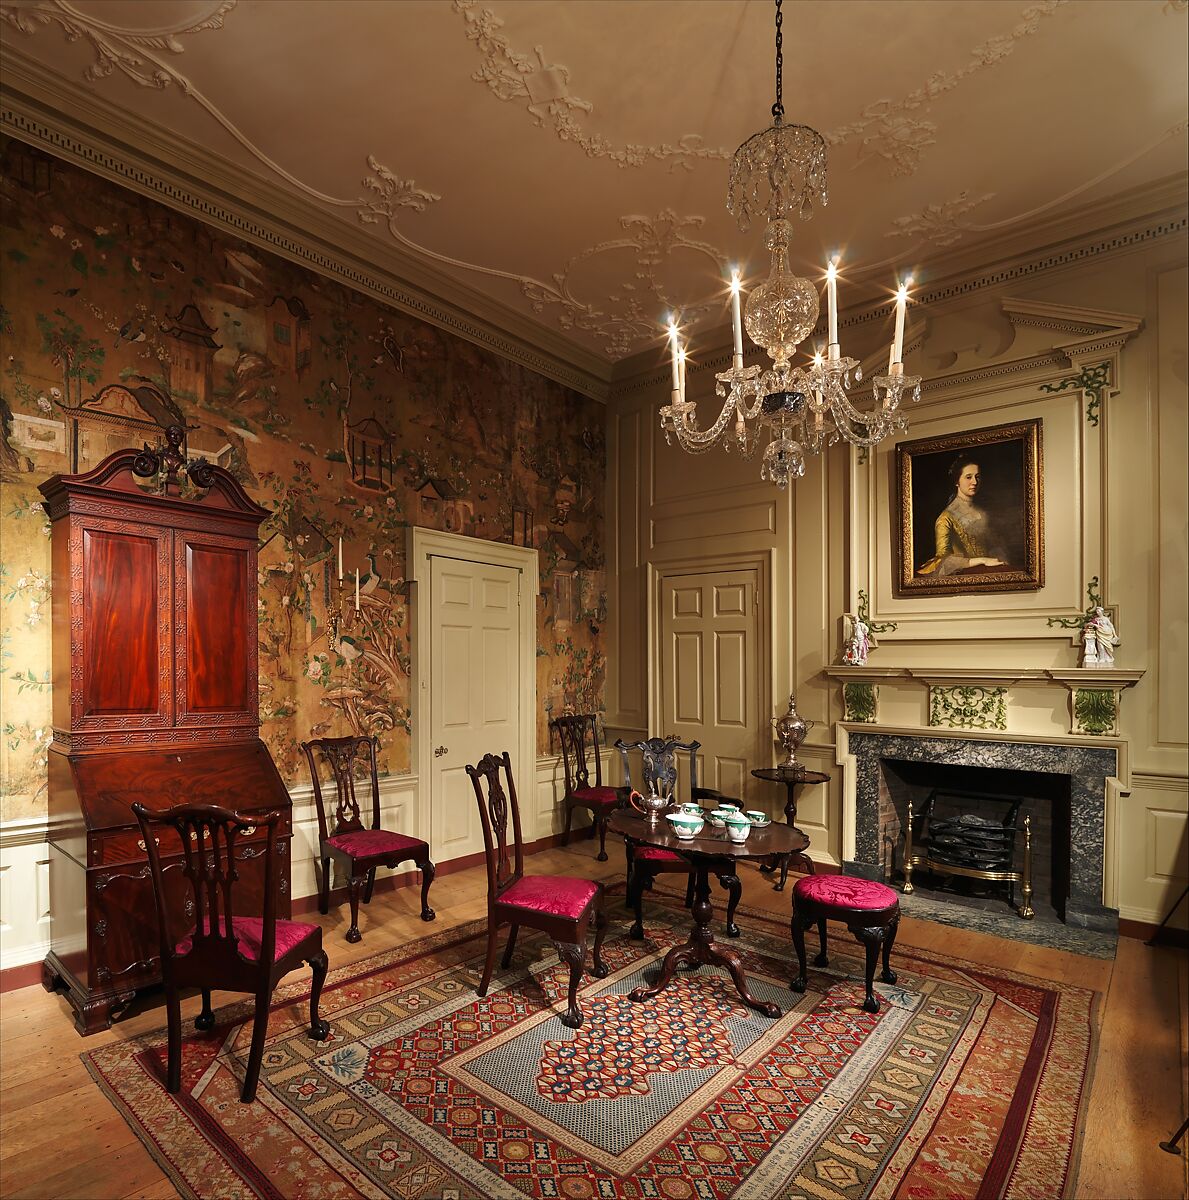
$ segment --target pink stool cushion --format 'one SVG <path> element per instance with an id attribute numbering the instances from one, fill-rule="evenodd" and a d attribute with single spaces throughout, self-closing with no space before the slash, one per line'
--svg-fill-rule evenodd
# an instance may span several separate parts
<path id="1" fill-rule="evenodd" d="M 524 876 L 499 896 L 498 903 L 541 913 L 577 919 L 581 917 L 598 891 L 598 884 L 585 879 L 555 876 Z"/>
<path id="2" fill-rule="evenodd" d="M 232 916 L 232 930 L 238 941 L 238 951 L 245 958 L 253 962 L 259 959 L 263 937 L 263 919 Z M 312 934 L 318 932 L 319 925 L 277 919 L 276 927 L 274 961 L 278 960 Z M 191 930 L 175 947 L 175 953 L 179 956 L 187 955 L 192 948 L 192 941 L 195 930 Z M 220 936 L 225 930 L 224 920 L 220 918 L 217 929 Z M 210 930 L 210 918 L 208 913 L 205 923 L 208 934 Z"/>
<path id="3" fill-rule="evenodd" d="M 427 847 L 425 842 L 409 836 L 383 830 L 358 830 L 332 836 L 326 839 L 326 844 L 344 852 L 355 858 L 370 858 L 402 853 L 408 855 Z"/>
<path id="4" fill-rule="evenodd" d="M 881 883 L 846 875 L 834 874 L 824 874 L 804 877 L 798 880 L 794 886 L 793 893 L 794 905 L 801 900 L 842 909 L 867 910 L 882 910 L 898 904 L 898 894 L 891 888 Z"/>
<path id="5" fill-rule="evenodd" d="M 636 851 L 634 856 L 636 860 L 663 862 L 678 862 L 690 865 L 688 860 L 673 851 L 657 847 L 640 847 Z"/>
<path id="6" fill-rule="evenodd" d="M 600 808 L 614 807 L 618 806 L 619 796 L 616 789 L 603 786 L 576 789 L 572 794 L 574 799 L 582 804 Z"/>

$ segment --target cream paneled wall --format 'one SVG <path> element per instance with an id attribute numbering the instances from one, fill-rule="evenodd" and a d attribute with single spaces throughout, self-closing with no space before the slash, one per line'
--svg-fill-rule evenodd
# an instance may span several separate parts
<path id="1" fill-rule="evenodd" d="M 1043 417 L 1047 582 L 1038 593 L 898 599 L 892 589 L 892 441 L 877 448 L 866 463 L 848 446 L 808 462 L 805 477 L 783 493 L 758 479 L 758 465 L 715 450 L 695 458 L 665 444 L 656 410 L 668 400 L 666 375 L 653 371 L 620 385 L 608 413 L 609 527 L 612 531 L 607 721 L 615 731 L 656 733 L 658 687 L 654 619 L 657 574 L 678 567 L 694 570 L 760 557 L 770 563 L 772 661 L 765 682 L 776 714 L 793 687 L 802 715 L 817 722 L 800 756 L 833 776 L 828 787 L 802 789 L 799 817 L 819 861 L 842 861 L 844 772 L 836 760 L 836 724 L 842 717 L 839 683 L 822 673 L 841 656 L 841 613 L 853 610 L 860 588 L 869 593 L 873 620 L 897 622 L 897 630 L 880 636 L 870 665 L 893 668 L 1069 669 L 1079 661 L 1075 636 L 1045 623 L 1048 616 L 1074 617 L 1086 607 L 1086 584 L 1097 574 L 1104 598 L 1119 614 L 1118 666 L 1145 672 L 1123 697 L 1120 728 L 1127 776 L 1107 814 L 1105 898 L 1125 919 L 1159 921 L 1189 878 L 1189 730 L 1186 544 L 1187 274 L 1182 210 L 1134 220 L 1135 236 L 1088 235 L 1079 246 L 1019 255 L 994 265 L 973 288 L 956 281 L 917 313 L 908 368 L 926 377 L 925 396 L 909 413 L 908 439 Z M 1069 737 L 1069 691 L 1044 680 L 1011 690 L 1008 733 Z M 879 725 L 927 727 L 927 690 L 917 679 L 881 683 Z M 1112 386 L 1103 396 L 1097 426 L 1087 420 L 1087 394 L 1079 387 L 1043 391 L 1099 361 L 1111 362 Z M 844 328 L 848 353 L 886 353 L 883 320 L 866 320 Z M 713 373 L 728 364 L 721 355 L 690 374 L 690 395 L 714 413 Z M 777 802 L 757 783 L 751 798 Z"/>

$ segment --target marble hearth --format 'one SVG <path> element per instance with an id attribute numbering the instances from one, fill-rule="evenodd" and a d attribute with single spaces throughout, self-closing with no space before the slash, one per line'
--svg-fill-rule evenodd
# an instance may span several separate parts
<path id="1" fill-rule="evenodd" d="M 843 861 L 846 872 L 876 879 L 887 879 L 894 857 L 890 847 L 899 845 L 901 819 L 892 799 L 909 764 L 937 764 L 955 768 L 975 768 L 965 774 L 975 780 L 986 769 L 986 791 L 999 792 L 1004 779 L 1031 780 L 1033 794 L 1053 809 L 1044 822 L 1047 841 L 1043 842 L 1046 873 L 1050 860 L 1066 925 L 1110 933 L 1117 932 L 1118 912 L 1104 905 L 1104 847 L 1107 782 L 1118 773 L 1118 750 L 1107 747 L 934 735 L 933 730 L 917 735 L 850 729 L 848 743 L 855 762 L 854 858 Z"/>

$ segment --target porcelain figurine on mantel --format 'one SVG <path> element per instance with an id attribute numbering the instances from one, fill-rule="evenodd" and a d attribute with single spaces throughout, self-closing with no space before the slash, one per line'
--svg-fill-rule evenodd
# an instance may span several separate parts
<path id="1" fill-rule="evenodd" d="M 796 760 L 796 752 L 815 723 L 804 719 L 796 712 L 795 693 L 790 693 L 787 713 L 772 720 L 776 738 L 785 752 L 785 759 L 778 765 L 778 769 L 784 771 L 798 771 L 802 766 Z"/>
<path id="2" fill-rule="evenodd" d="M 866 666 L 871 643 L 869 626 L 859 615 L 847 613 L 843 615 L 846 623 L 846 639 L 843 651 L 843 663 L 847 665 Z"/>
<path id="3" fill-rule="evenodd" d="M 1110 617 L 1102 606 L 1096 606 L 1088 613 L 1082 628 L 1083 656 L 1082 666 L 1094 668 L 1111 667 L 1115 665 L 1113 648 L 1121 643 Z"/>

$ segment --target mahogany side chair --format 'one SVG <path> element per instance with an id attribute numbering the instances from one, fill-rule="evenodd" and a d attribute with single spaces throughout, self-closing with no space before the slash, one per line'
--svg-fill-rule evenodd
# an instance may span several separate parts
<path id="1" fill-rule="evenodd" d="M 310 1038 L 321 1042 L 329 1036 L 329 1024 L 318 1016 L 319 999 L 329 966 L 319 925 L 277 919 L 275 864 L 279 853 L 277 829 L 284 816 L 278 811 L 248 817 L 212 804 L 185 804 L 155 812 L 136 802 L 131 807 L 138 820 L 148 857 L 160 933 L 161 965 L 167 1009 L 168 1033 L 167 1091 L 177 1094 L 181 1087 L 181 1021 L 179 989 L 195 986 L 201 990 L 202 1008 L 194 1027 L 203 1032 L 214 1027 L 210 993 L 215 989 L 255 994 L 255 1014 L 241 1100 L 248 1104 L 255 1099 L 273 991 L 280 979 L 305 961 L 313 968 L 310 998 Z M 233 906 L 233 886 L 238 878 L 236 862 L 264 853 L 263 916 L 239 915 Z M 182 875 L 190 887 L 184 909 L 190 930 L 176 942 L 177 914 L 170 911 L 162 864 L 161 835 L 164 830 L 172 854 L 180 841 Z M 254 832 L 266 825 L 266 838 L 236 853 L 236 837 Z M 169 886 L 169 897 L 178 893 Z"/>
<path id="2" fill-rule="evenodd" d="M 631 744 L 618 739 L 615 744 L 622 757 L 624 778 L 630 785 L 632 778 L 630 755 L 637 751 L 641 756 L 640 791 L 671 796 L 675 799 L 678 776 L 676 754 L 680 751 L 689 753 L 690 798 L 694 800 L 711 799 L 718 801 L 729 799 L 716 790 L 699 787 L 697 780 L 697 752 L 701 744 L 695 740 L 687 744 L 671 736 L 667 738 L 655 737 Z M 634 910 L 635 920 L 628 935 L 637 941 L 644 938 L 643 913 L 643 895 L 660 873 L 685 873 L 688 877 L 685 906 L 692 906 L 694 891 L 694 871 L 690 860 L 676 852 L 659 847 L 635 846 L 628 842 L 627 847 L 628 864 L 626 905 Z M 724 870 L 717 875 L 729 896 L 725 930 L 728 936 L 738 937 L 741 931 L 733 919 L 741 894 L 741 884 L 733 868 L 724 859 Z"/>
<path id="3" fill-rule="evenodd" d="M 562 753 L 565 784 L 565 826 L 562 844 L 568 844 L 574 807 L 590 810 L 599 839 L 598 861 L 608 861 L 605 846 L 607 822 L 611 814 L 626 803 L 626 791 L 602 784 L 600 744 L 596 713 L 567 714 L 551 719 L 549 723 L 551 743 L 555 733 Z M 588 757 L 593 753 L 595 782 L 591 783 Z"/>
<path id="4" fill-rule="evenodd" d="M 351 922 L 345 940 L 355 944 L 363 939 L 358 927 L 359 902 L 370 903 L 378 867 L 394 868 L 403 862 L 411 861 L 422 871 L 421 920 L 433 921 L 436 913 L 428 905 L 429 890 L 435 876 L 435 867 L 430 858 L 430 849 L 426 841 L 381 828 L 376 738 L 353 736 L 317 739 L 302 743 L 311 774 L 319 825 L 319 855 L 322 867 L 319 912 L 328 914 L 332 863 L 340 863 L 347 872 Z M 356 794 L 356 782 L 370 777 L 371 805 L 371 828 L 365 828 Z M 323 776 L 320 766 L 325 769 L 336 790 L 333 831 L 329 829 L 322 790 Z"/>
<path id="5" fill-rule="evenodd" d="M 521 925 L 543 931 L 553 943 L 562 961 L 569 964 L 568 1006 L 560 1021 L 569 1028 L 579 1028 L 583 1019 L 577 1000 L 577 989 L 586 958 L 586 938 L 593 917 L 595 929 L 591 975 L 603 979 L 608 971 L 601 958 L 601 948 L 608 924 L 603 884 L 578 877 L 523 875 L 523 846 L 521 820 L 508 752 L 501 756 L 485 755 L 476 766 L 465 766 L 473 785 L 484 836 L 488 878 L 488 939 L 485 966 L 477 995 L 486 996 L 493 970 L 499 930 L 504 925 L 511 926 L 500 969 L 509 967 Z M 509 814 L 512 827 L 512 842 L 507 839 Z M 501 782 L 501 768 L 507 787 Z"/>

